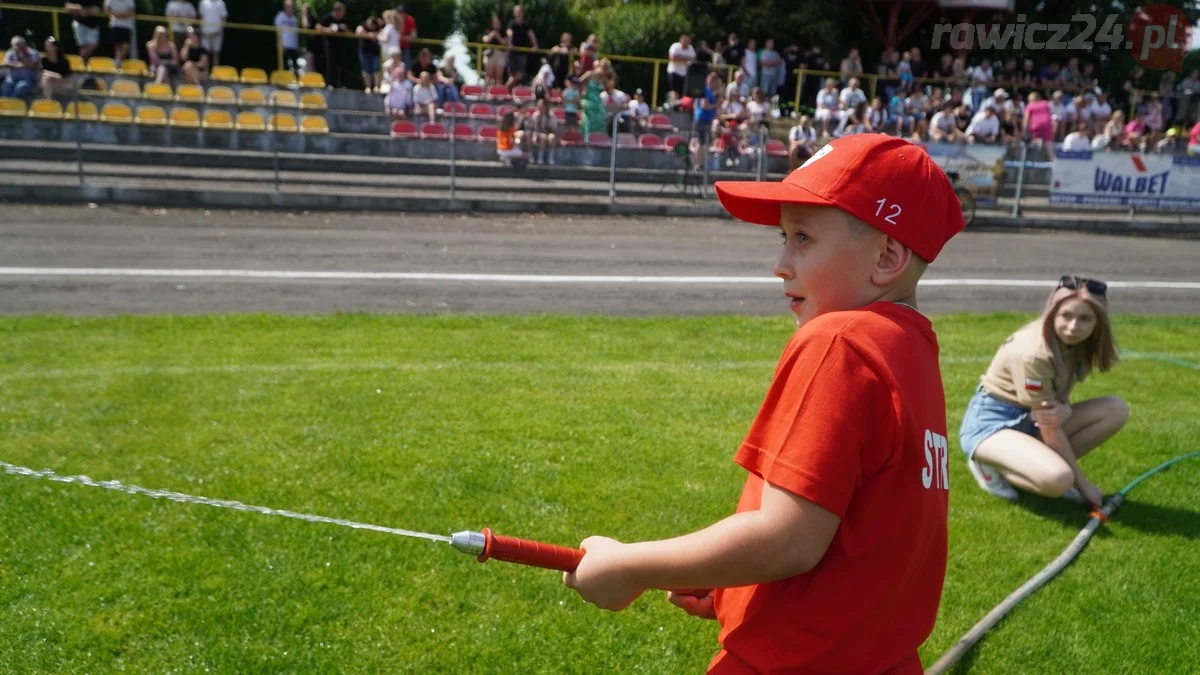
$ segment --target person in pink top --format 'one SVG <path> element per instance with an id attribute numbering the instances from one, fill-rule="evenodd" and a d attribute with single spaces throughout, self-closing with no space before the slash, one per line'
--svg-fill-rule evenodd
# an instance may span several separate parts
<path id="1" fill-rule="evenodd" d="M 1140 111 L 1135 114 L 1134 119 L 1127 123 L 1124 128 L 1124 139 L 1123 144 L 1132 149 L 1141 149 L 1142 142 L 1145 138 L 1147 128 L 1145 120 L 1145 115 Z"/>
<path id="2" fill-rule="evenodd" d="M 1200 156 L 1200 121 L 1198 121 L 1191 129 L 1189 133 L 1188 146 L 1188 154 L 1194 156 Z"/>
<path id="3" fill-rule="evenodd" d="M 1050 104 L 1037 92 L 1030 92 L 1024 114 L 1023 126 L 1027 131 L 1030 138 L 1039 140 L 1042 146 L 1046 149 L 1052 161 L 1054 157 L 1054 124 Z"/>

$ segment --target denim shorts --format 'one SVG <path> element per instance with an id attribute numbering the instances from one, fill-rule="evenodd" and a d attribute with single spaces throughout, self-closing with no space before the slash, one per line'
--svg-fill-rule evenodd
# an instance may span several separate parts
<path id="1" fill-rule="evenodd" d="M 379 73 L 381 66 L 381 59 L 380 55 L 370 54 L 359 51 L 359 62 L 363 72 L 370 74 L 374 74 Z"/>
<path id="2" fill-rule="evenodd" d="M 1014 429 L 1038 439 L 1039 433 L 1029 410 L 1001 400 L 988 394 L 981 385 L 968 404 L 960 431 L 960 444 L 968 459 L 972 459 L 975 451 L 982 442 L 999 431 L 1006 429 Z"/>

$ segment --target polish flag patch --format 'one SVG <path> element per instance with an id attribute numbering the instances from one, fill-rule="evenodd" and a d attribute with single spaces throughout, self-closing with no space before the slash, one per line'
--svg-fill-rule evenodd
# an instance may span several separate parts
<path id="1" fill-rule="evenodd" d="M 1039 392 L 1043 390 L 1042 381 L 1039 379 L 1027 378 L 1025 382 L 1025 389 L 1028 391 L 1035 391 Z"/>

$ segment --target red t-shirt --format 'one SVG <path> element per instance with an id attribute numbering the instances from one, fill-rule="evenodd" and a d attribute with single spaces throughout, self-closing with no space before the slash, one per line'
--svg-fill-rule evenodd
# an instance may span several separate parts
<path id="1" fill-rule="evenodd" d="M 410 45 L 410 41 L 404 37 L 416 29 L 416 25 L 415 18 L 410 14 L 405 14 L 403 19 L 402 26 L 401 40 L 400 45 L 402 50 L 408 49 Z"/>
<path id="2" fill-rule="evenodd" d="M 929 320 L 910 308 L 882 301 L 857 310 L 824 314 L 799 328 L 786 347 L 765 400 L 734 460 L 750 472 L 737 508 L 738 512 L 760 509 L 764 480 L 813 502 L 842 518 L 824 558 L 809 572 L 772 583 L 717 590 L 715 601 L 723 650 L 713 659 L 709 673 L 921 673 L 917 648 L 933 630 L 944 579 L 947 550 L 947 443 L 945 401 L 938 359 L 938 345 Z"/>
<path id="3" fill-rule="evenodd" d="M 1189 145 L 1200 145 L 1200 120 L 1193 127 L 1190 131 L 1189 136 Z"/>

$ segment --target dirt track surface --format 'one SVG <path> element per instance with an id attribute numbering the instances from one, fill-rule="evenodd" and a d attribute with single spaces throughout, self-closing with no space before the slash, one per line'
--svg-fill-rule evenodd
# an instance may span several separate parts
<path id="1" fill-rule="evenodd" d="M 607 217 L 334 214 L 267 211 L 201 211 L 110 206 L 91 208 L 10 205 L 0 206 L 0 267 L 377 272 L 418 272 L 525 275 L 768 276 L 780 242 L 776 231 L 728 221 Z M 316 313 L 338 311 L 516 313 L 559 312 L 633 315 L 734 313 L 781 314 L 788 310 L 775 284 L 516 283 L 499 281 L 331 280 L 61 276 L 0 274 L 0 312 L 77 314 L 261 312 Z M 923 287 L 919 295 L 924 312 L 1038 310 L 1050 286 L 1064 271 L 1122 281 L 1200 281 L 1200 241 L 1046 233 L 964 233 L 950 243 L 925 278 L 1046 280 L 1045 288 L 951 286 Z M 1110 291 L 1115 312 L 1200 314 L 1200 289 L 1129 288 Z"/>

